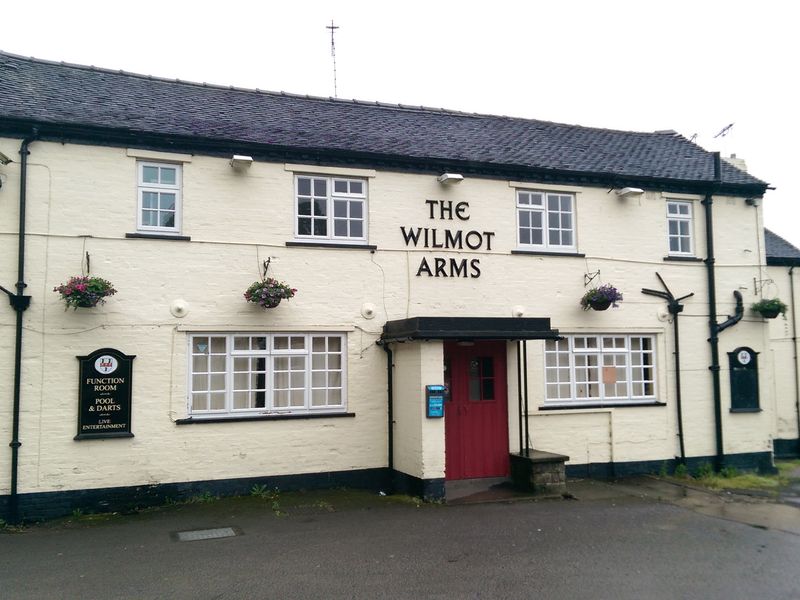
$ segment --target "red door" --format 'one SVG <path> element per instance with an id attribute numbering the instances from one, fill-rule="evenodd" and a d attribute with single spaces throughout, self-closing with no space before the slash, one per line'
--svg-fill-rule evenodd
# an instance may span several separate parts
<path id="1" fill-rule="evenodd" d="M 506 342 L 486 342 L 476 342 L 472 345 L 460 345 L 456 343 L 445 343 L 445 383 L 450 390 L 449 399 L 445 405 L 446 464 L 446 480 L 507 476 L 509 472 L 509 457 L 506 380 Z"/>

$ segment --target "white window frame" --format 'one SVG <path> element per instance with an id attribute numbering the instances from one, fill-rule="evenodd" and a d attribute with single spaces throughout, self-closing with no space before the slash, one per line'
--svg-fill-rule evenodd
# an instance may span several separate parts
<path id="1" fill-rule="evenodd" d="M 576 252 L 577 248 L 576 231 L 576 194 L 567 192 L 526 189 L 515 189 L 516 231 L 517 244 L 520 249 L 557 253 L 562 252 Z M 555 213 L 564 214 L 562 210 L 550 211 L 549 206 L 550 198 L 557 198 L 560 205 L 562 198 L 568 199 L 570 204 L 569 216 L 570 222 L 570 227 L 562 227 L 560 223 L 552 223 Z M 541 221 L 542 243 L 538 244 L 532 241 L 524 242 L 522 232 L 523 227 L 530 231 L 537 229 L 530 224 L 534 214 L 539 214 Z M 571 244 L 551 243 L 550 234 L 555 231 L 563 232 L 568 231 L 571 236 Z M 537 206 L 532 203 L 536 196 L 540 197 L 542 203 Z M 523 199 L 526 195 L 529 200 L 528 204 L 523 203 Z M 530 221 L 524 226 L 523 222 L 526 218 Z"/>
<path id="2" fill-rule="evenodd" d="M 178 163 L 147 161 L 137 161 L 137 230 L 145 232 L 157 232 L 173 234 L 180 233 L 182 214 L 182 164 Z M 175 195 L 174 226 L 172 227 L 145 225 L 143 222 L 144 199 L 144 193 L 157 193 L 159 197 L 163 193 L 170 193 Z M 144 182 L 144 167 L 165 168 L 175 169 L 175 184 L 170 184 Z"/>
<path id="3" fill-rule="evenodd" d="M 359 177 L 304 174 L 295 174 L 294 183 L 294 238 L 299 241 L 310 241 L 335 244 L 336 243 L 367 244 L 368 236 L 368 180 Z M 311 180 L 311 196 L 303 195 L 302 198 L 312 198 L 312 213 L 314 209 L 313 198 L 324 198 L 314 194 L 314 180 L 324 180 L 326 184 L 325 207 L 326 235 L 314 235 L 313 230 L 314 217 L 311 221 L 311 234 L 300 234 L 300 218 L 312 218 L 314 215 L 300 215 L 299 208 L 301 197 L 299 188 L 301 179 Z M 362 236 L 348 235 L 335 235 L 336 221 L 348 221 L 360 220 L 362 224 Z M 348 207 L 348 217 L 342 218 L 334 215 L 336 202 L 346 202 Z M 351 203 L 361 203 L 361 218 L 349 217 L 349 212 Z M 349 192 L 350 182 L 360 183 L 362 187 L 362 193 Z M 344 192 L 335 190 L 337 183 L 347 183 L 348 191 Z M 322 220 L 319 216 L 315 218 Z"/>
<path id="4" fill-rule="evenodd" d="M 600 334 L 577 334 L 564 336 L 563 340 L 546 340 L 544 347 L 544 407 L 618 406 L 646 404 L 656 404 L 658 395 L 657 382 L 658 377 L 656 347 L 656 336 L 651 334 L 625 334 L 604 333 Z M 624 379 L 617 378 L 614 384 L 603 384 L 603 367 L 614 367 L 624 373 Z M 624 394 L 606 394 L 606 387 L 627 388 Z M 590 355 L 597 358 L 594 365 L 588 364 Z M 561 390 L 568 386 L 569 396 L 562 395 Z M 592 387 L 595 391 L 594 396 L 589 392 Z M 592 378 L 589 371 L 594 371 Z M 636 393 L 637 386 L 641 393 Z"/>
<path id="5" fill-rule="evenodd" d="M 667 200 L 667 230 L 668 252 L 669 256 L 695 256 L 693 204 L 691 201 L 672 200 Z M 689 251 L 675 250 L 672 249 L 672 243 L 673 239 L 679 240 L 678 245 L 681 245 L 680 240 L 688 239 Z M 678 234 L 674 234 L 670 231 L 671 223 L 675 223 L 678 230 Z M 686 223 L 686 234 L 680 231 L 682 223 Z M 674 213 L 670 212 L 673 207 L 678 211 Z M 685 212 L 680 211 L 685 208 Z"/>
<path id="6" fill-rule="evenodd" d="M 235 418 L 277 415 L 332 414 L 345 413 L 347 409 L 347 335 L 343 333 L 319 332 L 194 332 L 188 336 L 187 399 L 187 414 L 193 418 Z M 289 374 L 287 387 L 276 388 L 276 364 L 279 359 L 287 359 L 288 367 L 279 371 L 291 373 L 291 358 L 304 357 L 305 366 L 294 371 L 305 373 L 302 387 L 294 386 L 295 391 L 302 389 L 303 406 L 275 406 L 276 391 L 291 390 L 293 385 Z M 202 343 L 202 338 L 222 338 L 225 343 L 224 353 L 215 354 L 224 357 L 224 368 L 213 370 L 210 346 L 207 352 L 201 352 L 195 346 L 195 341 Z M 253 359 L 265 361 L 263 387 L 252 387 L 250 378 L 245 388 L 236 389 L 235 373 L 262 373 L 261 369 L 253 370 Z M 264 406 L 234 408 L 235 392 L 242 394 L 263 391 Z M 312 396 L 314 391 L 323 392 L 326 399 L 332 389 L 339 392 L 340 403 L 313 406 Z M 266 338 L 265 349 L 236 349 L 237 338 L 241 342 L 248 338 L 253 339 Z M 303 340 L 303 348 L 293 348 L 291 342 L 287 348 L 277 348 L 276 341 L 283 338 Z M 211 393 L 224 395 L 224 407 L 212 408 Z M 324 338 L 326 351 L 321 352 L 313 350 L 313 338 Z M 339 368 L 328 368 L 331 355 L 339 355 Z M 339 351 L 328 351 L 329 343 L 333 338 L 339 341 Z M 224 383 L 224 388 L 212 389 L 211 376 Z M 202 365 L 204 356 L 208 358 L 206 369 L 196 368 L 195 358 L 199 358 Z M 205 388 L 194 380 L 196 375 L 201 379 L 208 376 Z M 339 374 L 339 385 L 331 385 L 331 378 Z M 240 367 L 245 361 L 250 365 L 246 370 Z M 324 361 L 325 368 L 319 369 L 318 361 Z M 324 385 L 320 384 L 316 376 L 322 375 Z M 194 406 L 202 400 L 205 406 Z"/>

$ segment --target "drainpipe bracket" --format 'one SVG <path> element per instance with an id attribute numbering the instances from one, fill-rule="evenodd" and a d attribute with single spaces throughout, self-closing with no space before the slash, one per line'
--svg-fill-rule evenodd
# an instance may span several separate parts
<path id="1" fill-rule="evenodd" d="M 24 312 L 30 306 L 31 296 L 23 295 L 9 295 L 9 302 L 16 312 Z"/>
<path id="2" fill-rule="evenodd" d="M 14 448 L 18 448 L 22 446 L 22 442 L 16 440 L 9 443 L 9 447 Z"/>

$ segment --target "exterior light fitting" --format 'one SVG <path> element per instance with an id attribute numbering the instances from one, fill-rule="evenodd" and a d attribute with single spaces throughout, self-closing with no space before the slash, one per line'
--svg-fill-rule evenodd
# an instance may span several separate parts
<path id="1" fill-rule="evenodd" d="M 464 179 L 463 175 L 454 173 L 445 172 L 437 178 L 437 181 L 445 185 L 451 185 L 459 183 Z"/>
<path id="2" fill-rule="evenodd" d="M 244 172 L 250 167 L 253 162 L 253 158 L 251 156 L 241 155 L 233 155 L 229 165 L 235 170 L 239 172 Z"/>
<path id="3" fill-rule="evenodd" d="M 0 152 L 0 164 L 3 165 L 7 165 L 12 162 L 13 162 L 12 159 L 5 155 L 4 153 Z"/>
<path id="4" fill-rule="evenodd" d="M 615 192 L 619 198 L 623 199 L 626 198 L 631 198 L 640 196 L 644 193 L 644 189 L 633 187 L 625 187 L 620 189 L 616 189 Z"/>

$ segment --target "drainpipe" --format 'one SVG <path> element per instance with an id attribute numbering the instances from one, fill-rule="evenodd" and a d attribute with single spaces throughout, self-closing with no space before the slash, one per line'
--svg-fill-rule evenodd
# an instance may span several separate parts
<path id="1" fill-rule="evenodd" d="M 702 203 L 705 209 L 705 224 L 707 251 L 707 257 L 704 262 L 707 269 L 709 316 L 709 341 L 711 349 L 711 364 L 709 368 L 712 374 L 714 406 L 716 447 L 715 468 L 718 472 L 723 467 L 725 462 L 723 439 L 721 389 L 720 384 L 719 343 L 719 332 L 737 323 L 743 315 L 742 295 L 737 291 L 733 291 L 736 299 L 736 314 L 721 324 L 716 323 L 717 313 L 715 275 L 714 265 L 715 261 L 713 234 L 713 193 L 718 189 L 721 182 L 721 160 L 719 152 L 713 152 L 714 168 L 714 179 L 709 188 Z"/>
<path id="2" fill-rule="evenodd" d="M 10 304 L 16 313 L 14 378 L 12 420 L 12 439 L 9 445 L 11 449 L 11 483 L 8 522 L 17 525 L 20 521 L 18 491 L 18 457 L 21 444 L 19 437 L 22 348 L 23 314 L 30 304 L 31 297 L 23 294 L 27 285 L 24 280 L 25 238 L 25 219 L 28 146 L 35 138 L 37 133 L 34 128 L 33 134 L 22 141 L 19 153 L 21 157 L 20 168 L 19 222 L 18 231 L 18 275 L 15 294 L 4 288 L 0 287 L 9 297 Z"/>
<path id="3" fill-rule="evenodd" d="M 393 367 L 393 353 L 387 342 L 379 343 L 387 355 L 387 409 L 388 421 L 387 440 L 388 446 L 387 459 L 390 481 L 394 481 L 393 437 Z"/>
<path id="4" fill-rule="evenodd" d="M 795 396 L 798 433 L 798 437 L 796 453 L 800 457 L 800 370 L 798 366 L 797 341 L 797 317 L 795 309 L 795 283 L 793 275 L 794 265 L 789 270 L 791 296 L 792 316 L 792 342 L 794 354 Z"/>
<path id="5" fill-rule="evenodd" d="M 693 292 L 676 299 L 658 272 L 655 273 L 657 277 L 666 291 L 662 291 L 643 288 L 641 293 L 664 298 L 668 303 L 668 312 L 673 316 L 673 325 L 675 350 L 674 354 L 675 362 L 676 400 L 678 433 L 680 453 L 680 463 L 686 465 L 685 439 L 683 422 L 680 351 L 679 326 L 678 319 L 679 315 L 685 307 L 680 302 L 693 296 Z"/>

